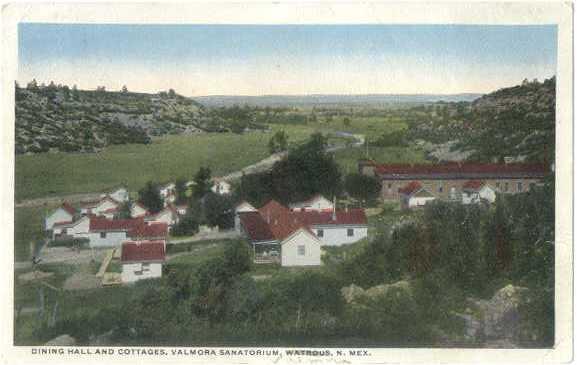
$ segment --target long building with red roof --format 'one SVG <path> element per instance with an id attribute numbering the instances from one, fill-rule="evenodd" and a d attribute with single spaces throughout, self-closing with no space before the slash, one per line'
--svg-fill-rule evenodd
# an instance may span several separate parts
<path id="1" fill-rule="evenodd" d="M 499 193 L 518 193 L 528 191 L 532 185 L 540 183 L 544 177 L 551 174 L 551 170 L 547 165 L 535 163 L 482 163 L 456 162 L 437 164 L 380 164 L 370 160 L 360 160 L 358 164 L 359 173 L 378 177 L 382 183 L 381 197 L 385 200 L 397 200 L 402 196 L 402 191 L 412 182 L 417 182 L 438 199 L 449 200 L 454 199 L 459 200 L 469 181 L 476 181 L 489 187 Z"/>

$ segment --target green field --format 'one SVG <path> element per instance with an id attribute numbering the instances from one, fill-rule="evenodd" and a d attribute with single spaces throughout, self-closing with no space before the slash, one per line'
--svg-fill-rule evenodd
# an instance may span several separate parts
<path id="1" fill-rule="evenodd" d="M 377 147 L 371 146 L 368 151 L 364 147 L 358 148 L 348 148 L 335 152 L 335 157 L 341 168 L 343 174 L 354 173 L 358 172 L 358 160 L 363 159 L 368 157 L 381 163 L 427 163 L 424 152 L 410 147 Z"/>
<path id="2" fill-rule="evenodd" d="M 210 166 L 214 176 L 219 176 L 242 168 L 269 156 L 268 143 L 272 133 L 255 132 L 243 135 L 229 134 L 209 134 L 170 136 L 158 139 L 149 145 L 121 145 L 109 147 L 98 153 L 85 154 L 81 153 L 49 153 L 17 156 L 15 164 L 16 187 L 15 196 L 17 201 L 49 196 L 78 193 L 98 192 L 122 183 L 126 184 L 130 190 L 138 190 L 149 180 L 160 182 L 170 181 L 180 177 L 191 179 L 201 166 Z M 289 135 L 290 141 L 295 142 L 305 140 L 315 129 L 304 126 L 275 126 L 272 130 L 284 129 Z"/>

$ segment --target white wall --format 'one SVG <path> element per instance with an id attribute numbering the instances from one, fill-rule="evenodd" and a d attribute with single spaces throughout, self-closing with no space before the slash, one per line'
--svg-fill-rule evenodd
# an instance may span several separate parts
<path id="1" fill-rule="evenodd" d="M 109 200 L 105 200 L 101 202 L 98 205 L 92 209 L 92 213 L 98 215 L 105 211 L 109 209 L 115 208 L 119 207 L 117 206 L 119 205 Z"/>
<path id="2" fill-rule="evenodd" d="M 162 275 L 162 263 L 148 263 L 148 270 L 143 271 L 141 275 L 136 274 L 137 271 L 142 271 L 142 263 L 123 263 L 121 276 L 122 282 L 129 283 L 134 282 L 140 280 L 154 278 L 160 278 Z"/>
<path id="3" fill-rule="evenodd" d="M 300 202 L 292 204 L 290 206 L 292 210 L 298 210 L 305 207 L 305 210 L 313 210 L 320 211 L 333 210 L 334 208 L 333 203 L 327 199 L 323 197 L 316 197 L 313 201 L 307 202 Z"/>
<path id="4" fill-rule="evenodd" d="M 70 225 L 59 227 L 53 230 L 53 234 L 52 238 L 54 239 L 57 234 L 61 234 L 66 227 L 66 234 L 76 237 L 86 237 L 86 233 L 88 232 L 89 226 L 89 217 L 84 217 Z"/>
<path id="5" fill-rule="evenodd" d="M 312 226 L 311 229 L 313 232 L 321 242 L 323 246 L 338 246 L 346 244 L 350 244 L 358 241 L 362 239 L 367 237 L 368 231 L 366 226 Z M 347 232 L 348 228 L 353 229 L 353 236 L 348 236 Z M 323 237 L 318 237 L 318 232 L 319 228 L 323 230 Z"/>
<path id="6" fill-rule="evenodd" d="M 171 212 L 167 210 L 163 210 L 156 215 L 153 220 L 150 221 L 155 222 L 165 223 L 171 226 L 177 222 L 174 218 L 173 220 L 172 212 Z"/>
<path id="7" fill-rule="evenodd" d="M 146 210 L 140 206 L 135 204 L 131 206 L 131 216 L 132 218 L 141 217 L 145 215 L 146 214 Z"/>
<path id="8" fill-rule="evenodd" d="M 416 207 L 423 206 L 430 201 L 435 200 L 435 198 L 433 197 L 410 197 L 408 206 L 411 208 Z"/>
<path id="9" fill-rule="evenodd" d="M 320 243 L 313 237 L 304 230 L 300 230 L 281 243 L 281 266 L 316 266 L 321 265 L 321 252 Z M 299 255 L 297 247 L 304 244 L 305 248 L 305 255 Z"/>
<path id="10" fill-rule="evenodd" d="M 58 209 L 48 216 L 45 220 L 45 229 L 50 231 L 53 227 L 54 223 L 68 221 L 72 221 L 73 216 L 65 210 L 62 208 L 58 208 Z"/>
<path id="11" fill-rule="evenodd" d="M 129 196 L 128 195 L 128 191 L 124 188 L 120 188 L 110 194 L 109 195 L 114 199 L 118 201 L 123 202 L 128 201 Z"/>
<path id="12" fill-rule="evenodd" d="M 211 187 L 211 191 L 217 194 L 223 195 L 228 194 L 231 192 L 231 186 L 229 183 L 223 182 L 219 182 L 212 185 L 214 186 Z"/>
<path id="13" fill-rule="evenodd" d="M 127 240 L 127 233 L 123 231 L 116 231 L 110 232 L 106 232 L 106 237 L 101 239 L 100 232 L 89 232 L 84 234 L 78 235 L 87 238 L 90 240 L 90 247 L 113 247 L 120 246 L 123 241 Z"/>

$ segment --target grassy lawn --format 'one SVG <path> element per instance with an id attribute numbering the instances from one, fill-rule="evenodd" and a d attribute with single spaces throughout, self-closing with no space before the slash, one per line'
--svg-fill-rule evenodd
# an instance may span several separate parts
<path id="1" fill-rule="evenodd" d="M 428 163 L 424 152 L 410 147 L 369 147 L 369 157 L 380 163 Z M 349 148 L 341 150 L 335 152 L 335 157 L 342 170 L 343 174 L 354 173 L 358 171 L 358 160 L 366 158 L 367 152 L 363 146 L 358 148 Z"/>
<path id="2" fill-rule="evenodd" d="M 99 153 L 50 153 L 16 156 L 15 171 L 16 201 L 54 195 L 103 191 L 120 183 L 126 184 L 130 190 L 138 190 L 149 180 L 160 182 L 174 180 L 180 177 L 191 179 L 201 166 L 210 166 L 214 176 L 225 174 L 242 168 L 269 156 L 268 143 L 272 133 L 253 132 L 245 135 L 227 134 L 209 134 L 169 136 L 154 140 L 150 145 L 124 145 L 112 146 Z M 302 141 L 314 132 L 314 128 L 303 126 L 273 126 L 273 130 L 285 130 L 292 142 Z"/>
<path id="3" fill-rule="evenodd" d="M 220 241 L 216 242 L 214 241 L 209 245 L 196 245 L 197 249 L 188 254 L 179 255 L 168 261 L 169 265 L 177 265 L 196 266 L 207 260 L 211 259 L 218 256 L 222 255 L 224 250 L 225 246 L 229 241 Z"/>

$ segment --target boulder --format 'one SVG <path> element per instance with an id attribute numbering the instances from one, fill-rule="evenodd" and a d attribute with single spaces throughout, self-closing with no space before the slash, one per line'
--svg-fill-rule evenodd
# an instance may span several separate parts
<path id="1" fill-rule="evenodd" d="M 72 346 L 76 345 L 76 339 L 66 334 L 64 334 L 52 339 L 44 344 L 47 346 Z"/>
<path id="2" fill-rule="evenodd" d="M 376 299 L 380 297 L 384 297 L 393 289 L 397 289 L 407 293 L 411 294 L 411 287 L 409 281 L 401 281 L 391 284 L 382 284 L 371 287 L 365 290 L 354 284 L 342 288 L 341 292 L 347 304 L 358 304 L 359 301 L 363 301 Z"/>

